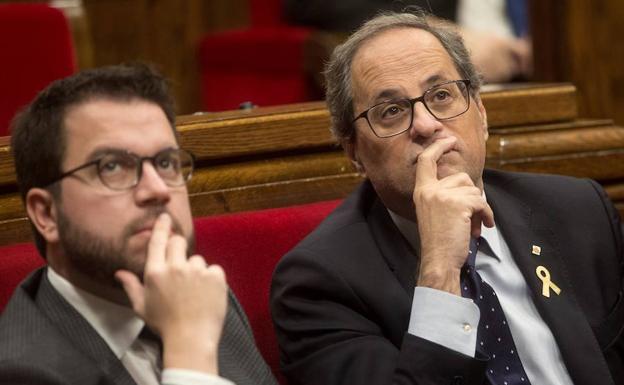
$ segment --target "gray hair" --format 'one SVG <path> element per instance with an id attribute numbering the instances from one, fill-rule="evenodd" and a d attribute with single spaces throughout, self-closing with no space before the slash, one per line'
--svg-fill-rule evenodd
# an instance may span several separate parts
<path id="1" fill-rule="evenodd" d="M 351 67 L 353 58 L 363 44 L 382 32 L 395 28 L 413 28 L 425 30 L 437 38 L 450 56 L 457 70 L 462 78 L 470 80 L 472 97 L 477 97 L 481 84 L 481 78 L 470 59 L 470 55 L 460 35 L 447 23 L 440 22 L 430 23 L 427 14 L 418 10 L 412 13 L 383 12 L 366 22 L 343 43 L 335 48 L 329 62 L 326 64 L 324 73 L 326 84 L 326 101 L 331 117 L 333 134 L 340 141 L 353 140 L 355 131 L 352 121 L 354 117 L 351 77 Z"/>

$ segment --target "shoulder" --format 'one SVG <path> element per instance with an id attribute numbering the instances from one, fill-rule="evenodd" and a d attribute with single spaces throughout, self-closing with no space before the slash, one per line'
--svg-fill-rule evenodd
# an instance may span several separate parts
<path id="1" fill-rule="evenodd" d="M 325 245 L 333 245 L 333 240 L 343 240 L 347 237 L 357 235 L 366 230 L 369 219 L 368 217 L 370 209 L 377 198 L 377 196 L 370 182 L 367 181 L 362 184 L 352 193 L 333 211 L 309 234 L 293 249 L 322 247 Z"/>
<path id="2" fill-rule="evenodd" d="M 516 207 L 525 207 L 532 216 L 533 225 L 538 223 L 546 225 L 563 239 L 591 239 L 599 243 L 617 245 L 617 255 L 621 255 L 620 247 L 621 243 L 620 215 L 601 186 L 594 180 L 557 175 L 522 173 L 515 173 L 487 170 L 484 174 L 485 190 L 488 201 L 492 206 L 496 215 L 503 216 L 515 211 Z"/>
<path id="3" fill-rule="evenodd" d="M 508 172 L 493 170 L 485 170 L 484 175 L 485 188 L 487 196 L 490 190 L 495 194 L 504 194 L 529 204 L 548 204 L 550 208 L 560 207 L 579 204 L 585 204 L 590 201 L 608 201 L 608 197 L 600 185 L 591 179 L 571 177 L 562 175 Z"/>
<path id="4" fill-rule="evenodd" d="M 85 368 L 91 366 L 86 362 L 79 362 L 84 360 L 84 356 L 75 350 L 66 340 L 56 333 L 54 327 L 48 324 L 41 314 L 33 310 L 29 304 L 14 296 L 3 314 L 0 323 L 0 384 L 68 384 L 73 382 L 67 375 L 71 374 L 79 366 Z"/>
<path id="5" fill-rule="evenodd" d="M 553 174 L 544 174 L 521 172 L 513 172 L 490 169 L 484 169 L 484 182 L 488 185 L 503 187 L 511 185 L 516 186 L 526 186 L 530 185 L 549 186 L 553 187 L 562 186 L 576 185 L 580 186 L 587 183 L 589 179 L 578 178 L 569 176 Z"/>
<path id="6" fill-rule="evenodd" d="M 15 384 L 50 384 L 89 383 L 89 377 L 82 378 L 79 372 L 85 373 L 92 364 L 65 339 L 39 310 L 28 292 L 28 285 L 33 285 L 38 277 L 36 273 L 19 286 L 2 314 L 0 321 L 0 384 L 8 383 Z M 76 367 L 82 367 L 82 371 L 76 371 Z"/>

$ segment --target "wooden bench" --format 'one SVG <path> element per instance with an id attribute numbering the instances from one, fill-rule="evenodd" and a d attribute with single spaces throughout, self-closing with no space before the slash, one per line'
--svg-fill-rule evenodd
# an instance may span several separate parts
<path id="1" fill-rule="evenodd" d="M 177 123 L 182 146 L 197 155 L 198 166 L 189 188 L 194 217 L 287 206 L 345 197 L 361 179 L 355 172 L 330 133 L 328 112 L 323 102 L 308 103 L 178 117 Z M 576 93 L 574 86 L 567 84 L 529 85 L 486 88 L 482 93 L 490 128 L 490 137 L 487 144 L 487 167 L 509 170 L 554 173 L 593 178 L 603 184 L 620 211 L 624 213 L 624 129 L 614 125 L 611 120 L 582 119 L 577 116 Z M 17 192 L 8 137 L 0 139 L 0 245 L 30 241 L 30 228 Z"/>

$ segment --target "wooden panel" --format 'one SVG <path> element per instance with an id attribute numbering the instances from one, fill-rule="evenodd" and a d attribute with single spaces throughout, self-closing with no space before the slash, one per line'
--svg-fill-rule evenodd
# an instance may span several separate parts
<path id="1" fill-rule="evenodd" d="M 359 175 L 352 173 L 344 175 L 325 176 L 251 186 L 207 192 L 191 195 L 191 201 L 194 216 L 202 216 L 287 206 L 343 198 L 351 192 L 362 179 Z M 310 194 L 311 190 L 315 194 Z"/>
<path id="2" fill-rule="evenodd" d="M 584 121 L 569 125 L 556 125 L 557 129 L 553 129 L 549 126 L 542 126 L 524 127 L 531 129 L 524 132 L 513 133 L 509 132 L 502 133 L 498 132 L 491 133 L 487 145 L 487 157 L 492 161 L 503 161 L 511 159 L 549 155 L 556 155 L 569 154 L 572 148 L 577 152 L 584 152 L 624 148 L 624 129 L 613 125 L 609 122 L 599 121 Z"/>
<path id="3" fill-rule="evenodd" d="M 16 218 L 25 217 L 26 215 L 21 199 L 18 193 L 10 193 L 2 196 L 0 200 L 0 221 L 11 220 Z"/>
<path id="4" fill-rule="evenodd" d="M 525 125 L 537 123 L 552 122 L 573 119 L 577 114 L 574 85 L 556 85 L 535 88 L 532 84 L 520 84 L 513 86 L 485 86 L 483 90 L 492 90 L 484 93 L 482 99 L 487 112 L 489 127 L 509 126 L 521 124 Z"/>
<path id="5" fill-rule="evenodd" d="M 581 117 L 612 118 L 618 125 L 624 125 L 624 91 L 624 73 L 621 69 L 624 58 L 624 41 L 621 37 L 624 33 L 624 1 L 566 0 L 530 0 L 531 31 L 534 50 L 534 71 L 533 80 L 538 81 L 565 81 L 572 82 L 579 88 L 579 108 Z"/>
<path id="6" fill-rule="evenodd" d="M 188 188 L 194 216 L 200 216 L 284 206 L 345 197 L 361 179 L 329 133 L 329 115 L 322 102 L 291 105 L 179 117 L 177 121 L 182 145 L 198 155 L 198 166 Z M 567 84 L 496 89 L 486 89 L 482 95 L 491 127 L 487 149 L 486 166 L 505 170 L 555 173 L 594 178 L 604 184 L 619 209 L 624 211 L 624 129 L 605 119 L 576 119 L 575 88 Z M 30 240 L 30 228 L 17 195 L 7 137 L 0 139 L 0 213 L 0 244 Z"/>
<path id="7" fill-rule="evenodd" d="M 0 221 L 0 246 L 18 243 L 32 242 L 33 240 L 29 221 L 25 216 L 11 220 L 6 220 Z"/>
<path id="8" fill-rule="evenodd" d="M 154 63 L 171 80 L 179 113 L 191 113 L 199 109 L 199 76 L 197 60 L 197 46 L 200 37 L 207 32 L 243 26 L 248 23 L 248 0 L 132 0 L 83 0 L 90 24 L 94 49 L 94 65 L 99 66 L 140 60 Z"/>
<path id="9" fill-rule="evenodd" d="M 251 161 L 202 167 L 194 175 L 189 186 L 189 193 L 194 194 L 200 192 L 235 188 L 239 187 L 311 178 L 321 175 L 341 175 L 353 172 L 351 165 L 341 150 L 333 152 L 322 152 L 311 154 L 262 159 Z"/>
<path id="10" fill-rule="evenodd" d="M 622 178 L 624 175 L 624 149 L 608 151 L 596 151 L 584 153 L 570 153 L 563 155 L 529 157 L 521 159 L 515 159 L 507 161 L 493 162 L 486 160 L 487 167 L 511 171 L 532 172 L 568 175 L 578 177 L 585 177 L 594 179 L 603 182 Z"/>

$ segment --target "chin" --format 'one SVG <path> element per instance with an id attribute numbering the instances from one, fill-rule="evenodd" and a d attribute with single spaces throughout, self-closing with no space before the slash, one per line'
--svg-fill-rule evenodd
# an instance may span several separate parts
<path id="1" fill-rule="evenodd" d="M 457 169 L 452 165 L 446 164 L 447 163 L 443 163 L 438 165 L 437 172 L 438 179 L 441 179 L 458 173 L 462 171 Z"/>

